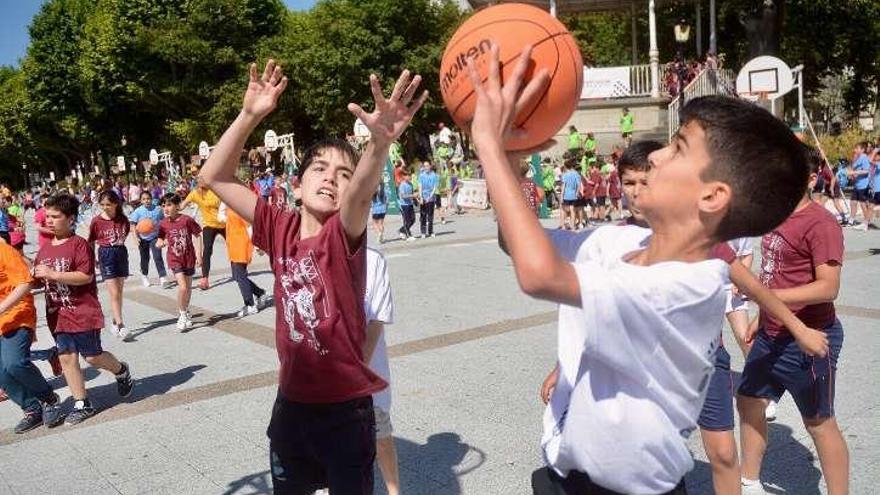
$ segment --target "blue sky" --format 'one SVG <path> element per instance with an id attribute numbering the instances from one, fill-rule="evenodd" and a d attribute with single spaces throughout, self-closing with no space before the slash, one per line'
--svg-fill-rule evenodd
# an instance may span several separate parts
<path id="1" fill-rule="evenodd" d="M 42 0 L 0 0 L 0 45 L 0 65 L 9 65 L 18 66 L 20 58 L 24 56 L 29 42 L 28 27 L 33 17 L 39 10 Z M 296 10 L 305 10 L 311 8 L 317 0 L 281 0 L 290 8 Z"/>

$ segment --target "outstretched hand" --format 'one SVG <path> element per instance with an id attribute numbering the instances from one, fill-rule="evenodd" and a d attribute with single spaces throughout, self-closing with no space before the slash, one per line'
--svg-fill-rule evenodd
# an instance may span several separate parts
<path id="1" fill-rule="evenodd" d="M 488 66 L 488 77 L 486 83 L 482 82 L 473 59 L 469 60 L 468 71 L 477 98 L 476 107 L 471 125 L 471 134 L 478 152 L 482 148 L 493 146 L 503 146 L 504 142 L 511 137 L 524 135 L 525 130 L 513 127 L 515 119 L 522 109 L 529 107 L 539 98 L 550 81 L 549 74 L 545 68 L 540 71 L 523 87 L 523 80 L 528 70 L 531 59 L 532 45 L 526 46 L 520 56 L 510 78 L 502 85 L 501 79 L 500 54 L 498 45 L 492 44 Z"/>
<path id="2" fill-rule="evenodd" d="M 259 119 L 263 119 L 276 108 L 279 97 L 287 86 L 288 80 L 283 74 L 281 66 L 276 64 L 271 58 L 266 64 L 263 74 L 258 78 L 256 63 L 252 63 L 249 67 L 249 83 L 245 94 L 242 108 L 245 113 Z"/>
<path id="3" fill-rule="evenodd" d="M 370 84 L 375 106 L 372 112 L 368 113 L 360 106 L 354 103 L 349 103 L 348 110 L 363 122 L 371 133 L 370 141 L 381 146 L 388 146 L 400 136 L 409 124 L 415 114 L 427 99 L 428 93 L 426 89 L 415 101 L 412 101 L 421 81 L 421 75 L 411 76 L 409 70 L 404 70 L 398 79 L 389 98 L 385 99 L 377 75 L 370 74 Z"/>

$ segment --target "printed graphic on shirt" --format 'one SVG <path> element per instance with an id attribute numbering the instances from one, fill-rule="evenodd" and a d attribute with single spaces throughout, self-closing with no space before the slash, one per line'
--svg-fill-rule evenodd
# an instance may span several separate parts
<path id="1" fill-rule="evenodd" d="M 316 331 L 321 321 L 327 319 L 329 315 L 329 306 L 326 297 L 326 286 L 311 250 L 303 257 L 298 259 L 291 257 L 279 257 L 277 265 L 282 268 L 279 279 L 283 294 L 281 298 L 284 318 L 290 329 L 289 338 L 295 344 L 305 343 L 312 349 L 322 356 L 329 353 L 321 344 Z"/>
<path id="2" fill-rule="evenodd" d="M 45 280 L 46 294 L 55 310 L 62 308 L 75 308 L 71 297 L 71 290 L 68 285 L 60 282 Z M 57 272 L 67 272 L 71 271 L 72 264 L 70 259 L 66 258 L 45 258 L 40 262 L 50 267 Z"/>
<path id="3" fill-rule="evenodd" d="M 766 234 L 763 240 L 762 258 L 761 267 L 760 280 L 762 284 L 769 287 L 775 275 L 781 270 L 782 258 L 781 254 L 785 240 L 782 236 L 775 232 L 771 232 Z"/>
<path id="4" fill-rule="evenodd" d="M 180 229 L 174 228 L 170 230 L 169 236 L 170 240 L 169 247 L 174 255 L 179 258 L 183 258 L 187 250 L 187 237 L 190 235 L 188 229 Z"/>

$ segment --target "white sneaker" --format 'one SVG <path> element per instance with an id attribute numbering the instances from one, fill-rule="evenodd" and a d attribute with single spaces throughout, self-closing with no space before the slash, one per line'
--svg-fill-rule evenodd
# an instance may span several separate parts
<path id="1" fill-rule="evenodd" d="M 123 341 L 127 341 L 130 339 L 131 333 L 124 325 L 120 325 L 117 329 L 117 337 Z"/>
<path id="2" fill-rule="evenodd" d="M 242 317 L 250 315 L 257 314 L 259 311 L 258 307 L 255 305 L 251 306 L 245 306 L 237 312 L 237 317 L 241 318 Z"/>
<path id="3" fill-rule="evenodd" d="M 766 420 L 771 422 L 775 420 L 777 416 L 777 403 L 773 401 L 770 401 L 767 406 L 765 410 L 765 416 Z"/>
<path id="4" fill-rule="evenodd" d="M 160 277 L 159 279 L 159 283 L 160 287 L 164 289 L 168 288 L 170 284 L 166 278 L 167 277 Z"/>
<path id="5" fill-rule="evenodd" d="M 433 238 L 437 237 L 435 236 L 437 235 L 433 233 L 428 237 Z"/>
<path id="6" fill-rule="evenodd" d="M 149 279 L 147 276 L 143 276 L 142 274 L 142 283 L 143 287 L 150 287 L 151 284 Z"/>
<path id="7" fill-rule="evenodd" d="M 190 316 L 188 312 L 186 313 L 181 313 L 179 317 L 177 322 L 176 327 L 179 332 L 182 332 L 192 327 L 193 323 Z"/>
<path id="8" fill-rule="evenodd" d="M 854 230 L 865 232 L 868 230 L 868 224 L 864 222 L 853 227 L 853 231 Z"/>
<path id="9" fill-rule="evenodd" d="M 763 485 L 759 482 L 752 484 L 741 483 L 741 491 L 742 495 L 767 495 L 767 492 L 763 489 Z"/>
<path id="10" fill-rule="evenodd" d="M 406 238 L 407 242 L 412 242 L 416 241 L 416 238 L 412 236 Z"/>
<path id="11" fill-rule="evenodd" d="M 407 238 L 407 237 L 404 233 L 400 232 L 399 234 L 399 238 L 402 240 L 406 240 Z"/>
<path id="12" fill-rule="evenodd" d="M 420 238 L 422 239 L 426 238 L 426 236 L 423 232 L 423 234 L 420 234 Z"/>

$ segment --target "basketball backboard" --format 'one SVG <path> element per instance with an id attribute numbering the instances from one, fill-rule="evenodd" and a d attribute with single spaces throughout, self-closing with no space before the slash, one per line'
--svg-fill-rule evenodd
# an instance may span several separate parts
<path id="1" fill-rule="evenodd" d="M 736 91 L 741 97 L 755 99 L 759 97 L 770 99 L 774 99 L 784 95 L 793 89 L 794 83 L 791 68 L 783 61 L 773 56 L 759 56 L 746 63 L 740 71 L 736 80 Z"/>

